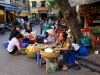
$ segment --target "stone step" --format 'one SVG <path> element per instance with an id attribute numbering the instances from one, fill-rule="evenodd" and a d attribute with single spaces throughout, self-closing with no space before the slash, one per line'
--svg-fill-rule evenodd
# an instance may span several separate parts
<path id="1" fill-rule="evenodd" d="M 100 73 L 100 66 L 96 64 L 94 64 L 87 60 L 78 58 L 76 61 L 82 65 L 86 67 L 91 69 L 93 71 Z"/>

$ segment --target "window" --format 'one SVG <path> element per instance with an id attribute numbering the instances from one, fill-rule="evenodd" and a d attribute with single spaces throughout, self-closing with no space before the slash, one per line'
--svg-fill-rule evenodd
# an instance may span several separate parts
<path id="1" fill-rule="evenodd" d="M 45 7 L 45 5 L 46 1 L 41 1 L 41 3 L 40 7 Z"/>
<path id="2" fill-rule="evenodd" d="M 32 8 L 36 7 L 36 1 L 32 1 Z"/>

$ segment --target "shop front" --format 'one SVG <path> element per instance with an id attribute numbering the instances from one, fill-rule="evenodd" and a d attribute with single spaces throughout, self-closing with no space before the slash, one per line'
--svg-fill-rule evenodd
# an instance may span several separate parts
<path id="1" fill-rule="evenodd" d="M 17 15 L 18 13 L 16 12 L 20 11 L 20 9 L 16 7 L 5 7 L 6 13 L 6 22 L 13 21 Z"/>
<path id="2" fill-rule="evenodd" d="M 0 11 L 1 9 L 0 14 L 1 15 L 0 18 L 2 21 L 0 21 L 0 23 L 10 22 L 8 21 L 12 20 L 13 21 L 16 16 L 15 14 L 19 11 L 21 10 L 17 7 L 13 6 L 12 6 L 8 4 L 0 4 Z"/>
<path id="3" fill-rule="evenodd" d="M 48 12 L 48 8 L 46 7 L 39 7 L 38 9 L 39 17 L 43 19 L 47 18 Z"/>
<path id="4" fill-rule="evenodd" d="M 89 36 L 93 36 L 91 37 L 92 39 L 92 45 L 100 45 L 100 1 L 98 2 L 89 4 L 83 5 L 80 6 L 79 11 L 79 15 L 84 17 L 85 19 L 85 25 L 84 32 L 88 33 Z"/>

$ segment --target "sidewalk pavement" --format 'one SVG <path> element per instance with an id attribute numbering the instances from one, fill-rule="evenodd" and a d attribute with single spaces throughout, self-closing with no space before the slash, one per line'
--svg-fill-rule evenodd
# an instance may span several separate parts
<path id="1" fill-rule="evenodd" d="M 77 57 L 78 59 L 77 60 L 78 62 L 86 67 L 93 69 L 92 70 L 100 73 L 100 54 L 94 54 L 90 55 L 86 57 L 79 57 L 81 56 Z"/>
<path id="2" fill-rule="evenodd" d="M 89 50 L 89 56 L 85 57 L 79 56 L 77 57 L 77 61 L 81 64 L 92 69 L 93 70 L 98 71 L 100 74 L 100 45 L 95 45 L 95 47 L 91 49 L 90 47 Z M 96 49 L 97 50 L 99 50 L 99 54 L 95 54 Z"/>

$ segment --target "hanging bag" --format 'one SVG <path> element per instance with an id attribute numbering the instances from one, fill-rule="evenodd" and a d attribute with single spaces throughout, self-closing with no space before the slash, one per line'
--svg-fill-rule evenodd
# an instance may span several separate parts
<path id="1" fill-rule="evenodd" d="M 81 45 L 86 47 L 90 47 L 90 40 L 88 36 L 84 36 L 83 38 L 80 38 Z"/>

